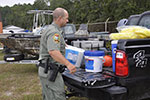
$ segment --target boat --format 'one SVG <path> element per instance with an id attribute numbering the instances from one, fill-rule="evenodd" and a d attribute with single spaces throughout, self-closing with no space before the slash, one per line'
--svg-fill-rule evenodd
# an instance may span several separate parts
<path id="1" fill-rule="evenodd" d="M 39 48 L 40 42 L 41 32 L 46 26 L 45 15 L 52 15 L 53 11 L 51 10 L 30 10 L 26 13 L 30 14 L 34 14 L 33 24 L 32 31 L 33 32 L 26 32 L 10 33 L 1 33 L 0 36 L 0 41 L 4 46 L 4 51 L 7 57 L 9 56 L 16 55 L 16 54 L 20 56 L 21 55 L 22 57 L 22 55 L 24 56 L 23 59 L 25 58 L 29 58 L 34 57 L 36 60 L 38 57 L 39 52 Z"/>
<path id="2" fill-rule="evenodd" d="M 34 14 L 33 24 L 32 31 L 33 32 L 27 32 L 9 33 L 4 33 L 0 34 L 0 41 L 4 46 L 4 51 L 3 49 L 4 53 L 5 51 L 4 60 L 9 62 L 21 60 L 26 59 L 38 59 L 39 55 L 40 39 L 41 35 L 41 31 L 45 28 L 47 27 L 45 19 L 45 15 L 52 15 L 53 11 L 51 10 L 30 10 L 26 13 L 30 14 Z M 74 37 L 74 32 L 75 34 L 76 29 L 74 24 L 67 24 L 66 26 L 62 28 L 65 34 L 64 33 L 64 37 L 70 38 L 68 37 Z M 40 20 L 42 21 L 39 21 Z M 42 23 L 39 23 L 40 22 Z"/>

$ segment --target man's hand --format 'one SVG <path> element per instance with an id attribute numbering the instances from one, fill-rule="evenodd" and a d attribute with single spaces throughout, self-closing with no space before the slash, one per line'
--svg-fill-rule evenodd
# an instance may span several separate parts
<path id="1" fill-rule="evenodd" d="M 76 68 L 73 64 L 69 63 L 67 66 L 67 67 L 72 75 L 73 74 L 76 72 Z"/>

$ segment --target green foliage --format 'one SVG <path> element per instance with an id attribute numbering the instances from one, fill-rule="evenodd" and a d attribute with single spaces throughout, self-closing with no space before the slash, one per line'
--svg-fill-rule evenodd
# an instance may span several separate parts
<path id="1" fill-rule="evenodd" d="M 49 8 L 44 1 L 45 0 L 35 0 L 34 5 L 33 3 L 32 9 L 29 10 L 37 10 L 35 9 L 39 10 L 42 10 L 49 9 Z"/>
<path id="2" fill-rule="evenodd" d="M 70 23 L 74 23 L 76 24 L 97 22 L 104 21 L 109 18 L 109 20 L 114 21 L 118 21 L 123 18 L 128 18 L 130 15 L 135 14 L 139 14 L 145 11 L 149 10 L 150 6 L 150 0 L 49 0 L 51 4 L 49 8 L 44 1 L 45 0 L 35 0 L 34 4 L 33 5 L 27 4 L 21 5 L 19 4 L 12 7 L 7 7 L 9 6 L 4 7 L 0 7 L 0 8 L 2 15 L 3 24 L 4 26 L 9 25 L 14 25 L 22 27 L 27 29 L 31 29 L 32 27 L 32 22 L 33 16 L 25 13 L 29 10 L 33 10 L 37 9 L 40 10 L 47 9 L 53 10 L 58 7 L 62 7 L 68 10 L 70 18 L 69 19 Z M 48 17 L 46 18 L 51 19 L 48 21 L 52 21 L 52 19 Z"/>
<path id="3" fill-rule="evenodd" d="M 25 5 L 15 5 L 12 7 L 5 6 L 7 7 L 5 7 L 0 9 L 1 10 L 3 23 L 4 26 L 9 25 L 14 25 L 22 27 L 28 29 L 32 26 L 32 18 L 33 20 L 32 16 L 28 15 L 26 12 L 31 9 L 32 9 L 32 5 L 28 5 L 24 4 Z"/>

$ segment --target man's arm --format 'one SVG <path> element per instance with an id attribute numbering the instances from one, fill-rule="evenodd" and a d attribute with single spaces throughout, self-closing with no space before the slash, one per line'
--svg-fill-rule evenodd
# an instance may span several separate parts
<path id="1" fill-rule="evenodd" d="M 65 67 L 66 65 L 72 75 L 76 70 L 76 67 L 72 64 L 62 55 L 60 51 L 56 50 L 50 50 L 49 53 L 52 58 L 56 61 L 60 63 L 65 65 Z"/>

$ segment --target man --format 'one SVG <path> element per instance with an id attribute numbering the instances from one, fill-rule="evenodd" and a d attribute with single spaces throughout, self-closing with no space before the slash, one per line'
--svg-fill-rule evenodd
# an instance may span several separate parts
<path id="1" fill-rule="evenodd" d="M 41 37 L 40 46 L 40 51 L 39 58 L 40 62 L 44 63 L 46 62 L 45 59 L 48 58 L 49 58 L 50 63 L 57 64 L 57 65 L 62 64 L 66 66 L 69 70 L 72 75 L 76 70 L 76 67 L 73 65 L 64 57 L 65 53 L 65 45 L 66 45 L 62 35 L 62 32 L 61 27 L 65 26 L 68 21 L 68 17 L 69 17 L 68 13 L 65 9 L 61 8 L 56 8 L 53 12 L 53 23 L 46 28 L 43 32 Z M 44 73 L 44 67 L 40 66 L 39 69 L 39 75 L 42 86 L 43 98 L 43 100 L 66 100 L 65 96 L 64 83 L 62 76 L 60 72 L 58 72 L 56 79 L 54 82 L 49 81 L 48 78 L 48 74 Z M 48 71 L 49 74 L 51 71 Z M 58 67 L 60 66 L 56 66 L 54 67 Z"/>

